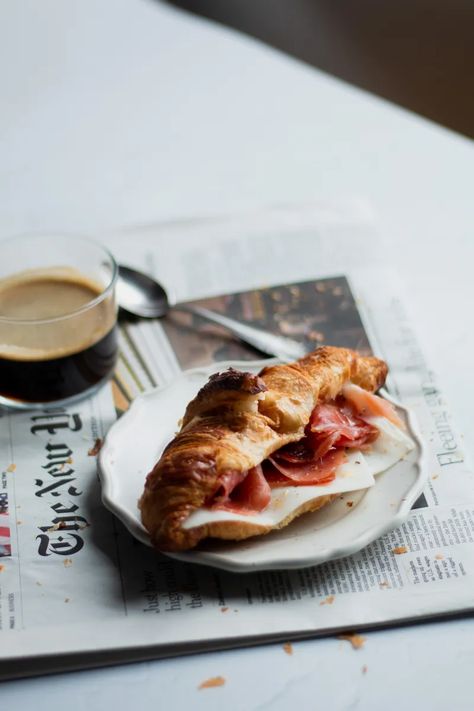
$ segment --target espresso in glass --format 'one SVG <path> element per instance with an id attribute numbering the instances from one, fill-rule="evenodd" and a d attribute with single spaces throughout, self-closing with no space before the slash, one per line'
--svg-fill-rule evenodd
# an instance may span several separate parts
<path id="1" fill-rule="evenodd" d="M 80 263 L 79 267 L 62 264 L 53 264 L 54 254 L 42 259 L 43 266 L 28 268 L 0 278 L 0 402 L 15 407 L 38 406 L 67 401 L 97 388 L 113 371 L 117 356 L 116 304 L 114 294 L 115 264 L 108 253 L 99 258 L 94 269 L 91 262 L 91 252 L 103 250 L 100 246 L 90 242 L 78 246 L 76 237 L 73 242 L 80 254 L 87 250 L 89 259 L 78 259 L 78 254 L 70 261 Z M 33 242 L 36 251 L 40 244 Z"/>

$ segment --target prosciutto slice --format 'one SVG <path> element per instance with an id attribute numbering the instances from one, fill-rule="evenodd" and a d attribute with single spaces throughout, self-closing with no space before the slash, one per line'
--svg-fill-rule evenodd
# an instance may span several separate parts
<path id="1" fill-rule="evenodd" d="M 269 503 L 271 498 L 271 490 L 270 485 L 263 474 L 262 467 L 263 466 L 259 465 L 250 469 L 244 479 L 239 483 L 236 486 L 228 496 L 222 497 L 212 505 L 211 509 L 216 509 L 232 511 L 243 513 L 252 513 L 261 511 L 265 509 Z"/>
<path id="2" fill-rule="evenodd" d="M 385 417 L 398 427 L 405 430 L 405 424 L 400 418 L 396 412 L 394 406 L 386 400 L 352 383 L 347 383 L 343 389 L 343 396 L 355 409 L 361 418 L 373 416 L 378 416 Z"/>
<path id="3" fill-rule="evenodd" d="M 248 472 L 240 472 L 230 471 L 220 478 L 220 487 L 214 495 L 213 500 L 214 504 L 224 503 L 228 500 L 230 495 L 239 484 L 248 476 Z"/>
<path id="4" fill-rule="evenodd" d="M 378 435 L 378 430 L 357 416 L 351 406 L 341 398 L 336 404 L 321 404 L 314 409 L 310 419 L 307 436 L 317 456 L 322 457 L 334 447 L 362 448 L 375 440 Z"/>
<path id="5" fill-rule="evenodd" d="M 229 472 L 221 480 L 219 490 L 210 503 L 211 508 L 251 514 L 265 510 L 271 499 L 271 489 L 286 486 L 305 486 L 331 483 L 335 478 L 337 469 L 345 460 L 345 449 L 350 448 L 365 449 L 378 437 L 378 429 L 363 419 L 362 398 L 359 393 L 349 390 L 348 398 L 340 397 L 330 403 L 322 403 L 313 410 L 303 438 L 299 441 L 286 445 L 274 453 L 260 465 L 252 468 L 246 473 Z M 357 405 L 353 402 L 359 397 Z"/>
<path id="6" fill-rule="evenodd" d="M 344 449 L 334 449 L 321 458 L 314 458 L 310 461 L 298 463 L 293 463 L 281 462 L 275 457 L 270 457 L 270 461 L 277 472 L 267 470 L 266 476 L 271 487 L 278 487 L 292 485 L 303 486 L 323 484 L 329 483 L 335 479 L 335 475 L 336 469 L 345 461 L 345 454 Z"/>

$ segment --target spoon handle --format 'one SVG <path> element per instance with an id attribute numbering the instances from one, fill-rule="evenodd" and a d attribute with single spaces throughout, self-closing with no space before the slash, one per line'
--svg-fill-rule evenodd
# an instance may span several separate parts
<path id="1" fill-rule="evenodd" d="M 284 337 L 275 335 L 258 329 L 202 307 L 189 305 L 184 305 L 178 304 L 174 308 L 195 314 L 220 325 L 226 328 L 243 341 L 255 347 L 259 350 L 271 356 L 276 356 L 284 360 L 296 360 L 304 356 L 308 352 L 303 345 L 291 339 Z"/>

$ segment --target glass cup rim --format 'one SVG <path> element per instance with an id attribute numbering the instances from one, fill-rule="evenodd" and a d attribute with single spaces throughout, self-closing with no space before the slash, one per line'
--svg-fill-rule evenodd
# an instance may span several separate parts
<path id="1" fill-rule="evenodd" d="M 77 309 L 61 315 L 49 318 L 27 319 L 12 318 L 0 315 L 0 323 L 8 324 L 35 325 L 40 325 L 60 322 L 74 317 L 89 310 L 103 301 L 110 295 L 114 288 L 118 277 L 118 265 L 113 255 L 108 248 L 101 243 L 94 239 L 75 234 L 67 233 L 69 234 L 54 232 L 56 233 L 27 233 L 7 238 L 0 240 L 0 251 L 5 244 L 15 242 L 22 239 L 33 239 L 61 237 L 61 239 L 67 240 L 78 243 L 86 243 L 99 249 L 109 258 L 112 268 L 112 274 L 109 282 L 105 288 L 96 297 Z"/>

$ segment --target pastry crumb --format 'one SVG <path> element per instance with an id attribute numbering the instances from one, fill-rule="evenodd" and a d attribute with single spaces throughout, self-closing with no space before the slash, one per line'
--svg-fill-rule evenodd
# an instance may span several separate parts
<path id="1" fill-rule="evenodd" d="M 354 502 L 352 501 L 347 501 L 346 504 L 347 507 L 351 508 L 353 506 Z"/>
<path id="2" fill-rule="evenodd" d="M 389 585 L 388 581 L 383 581 L 379 583 L 379 587 L 382 588 L 390 588 L 390 583 Z"/>
<path id="3" fill-rule="evenodd" d="M 60 522 L 56 524 L 55 524 L 46 530 L 48 530 L 48 532 L 53 532 L 59 530 L 60 530 L 66 527 L 66 525 L 64 522 Z"/>
<path id="4" fill-rule="evenodd" d="M 366 638 L 358 634 L 354 633 L 348 633 L 344 634 L 338 635 L 338 639 L 344 640 L 350 642 L 354 650 L 360 649 L 363 647 L 366 641 Z"/>
<path id="5" fill-rule="evenodd" d="M 439 478 L 439 474 L 436 474 L 432 475 L 431 479 L 433 480 L 437 480 L 435 479 Z"/>
<path id="6" fill-rule="evenodd" d="M 368 666 L 367 665 L 363 665 L 361 670 L 364 675 L 366 674 L 368 670 Z"/>
<path id="7" fill-rule="evenodd" d="M 73 561 L 69 558 L 65 558 L 63 562 L 64 567 L 68 567 L 72 566 Z"/>
<path id="8" fill-rule="evenodd" d="M 199 690 L 203 689 L 212 688 L 223 686 L 226 682 L 225 678 L 221 676 L 216 676 L 203 681 L 198 687 Z"/>
<path id="9" fill-rule="evenodd" d="M 323 605 L 331 605 L 334 603 L 335 599 L 335 595 L 329 595 L 323 600 L 318 604 Z"/>
<path id="10" fill-rule="evenodd" d="M 224 613 L 228 611 L 229 609 L 229 607 L 221 607 L 220 609 L 222 613 Z"/>
<path id="11" fill-rule="evenodd" d="M 443 560 L 444 559 L 444 555 L 440 553 L 439 553 L 435 555 L 435 559 L 439 560 Z"/>
<path id="12" fill-rule="evenodd" d="M 17 467 L 16 464 L 12 463 L 7 467 L 6 471 L 10 473 L 11 473 L 15 472 Z"/>
<path id="13" fill-rule="evenodd" d="M 396 555 L 400 555 L 404 554 L 408 552 L 408 548 L 405 546 L 398 546 L 394 548 L 393 547 L 392 552 Z"/>
<path id="14" fill-rule="evenodd" d="M 5 569 L 5 565 L 4 564 L 0 564 L 0 574 L 2 571 L 3 573 Z"/>
<path id="15" fill-rule="evenodd" d="M 286 654 L 291 656 L 292 654 L 293 656 L 293 647 L 291 643 L 289 642 L 287 642 L 283 644 L 283 649 Z"/>
<path id="16" fill-rule="evenodd" d="M 95 456 L 99 453 L 101 449 L 103 444 L 103 440 L 100 438 L 96 438 L 94 444 L 92 448 L 88 450 L 88 455 L 91 456 Z"/>

